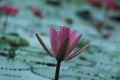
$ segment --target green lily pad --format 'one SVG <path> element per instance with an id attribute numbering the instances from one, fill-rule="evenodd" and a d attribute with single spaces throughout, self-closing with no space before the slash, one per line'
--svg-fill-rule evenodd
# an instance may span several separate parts
<path id="1" fill-rule="evenodd" d="M 14 35 L 4 34 L 6 35 L 0 35 L 0 43 L 3 43 L 8 44 L 13 47 L 27 46 L 29 46 L 29 44 L 27 40 L 18 36 Z"/>

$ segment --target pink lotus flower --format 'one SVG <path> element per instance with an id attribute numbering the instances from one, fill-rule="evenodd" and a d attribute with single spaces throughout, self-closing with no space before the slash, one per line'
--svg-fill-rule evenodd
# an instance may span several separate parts
<path id="1" fill-rule="evenodd" d="M 1 7 L 0 5 L 0 10 L 6 15 L 5 20 L 3 24 L 3 32 L 1 33 L 5 33 L 6 28 L 8 23 L 8 19 L 9 15 L 14 16 L 16 16 L 18 14 L 19 10 L 10 6 L 6 5 L 2 5 Z"/>
<path id="2" fill-rule="evenodd" d="M 45 44 L 44 44 L 42 40 L 38 35 L 37 33 L 36 36 L 40 43 L 43 47 L 51 56 L 55 57 L 57 61 L 67 60 L 71 59 L 79 54 L 85 49 L 88 47 L 88 44 L 87 44 L 75 52 L 71 54 L 72 51 L 78 43 L 82 35 L 78 35 L 80 36 L 76 37 L 76 34 L 77 31 L 76 30 L 72 32 L 70 32 L 70 28 L 69 28 L 65 26 L 61 26 L 60 30 L 59 31 L 55 31 L 57 30 L 53 29 L 53 27 L 50 28 L 50 41 L 52 49 L 52 52 L 48 50 L 48 49 Z"/>
<path id="3" fill-rule="evenodd" d="M 0 7 L 1 10 L 7 15 L 13 15 L 14 16 L 18 14 L 19 10 L 10 6 L 6 5 L 4 5 Z"/>
<path id="4" fill-rule="evenodd" d="M 120 4 L 115 3 L 115 1 L 113 0 L 104 0 L 105 3 L 108 9 L 117 11 L 120 10 Z"/>
<path id="5" fill-rule="evenodd" d="M 50 29 L 50 44 L 51 42 L 52 51 L 49 51 L 48 49 L 42 40 L 38 35 L 37 33 L 36 36 L 42 46 L 49 54 L 55 58 L 56 58 L 57 62 L 55 75 L 55 79 L 53 80 L 59 80 L 59 73 L 60 69 L 61 61 L 66 60 L 67 60 L 71 59 L 79 54 L 88 47 L 88 44 L 85 45 L 81 48 L 75 52 L 71 54 L 72 51 L 78 43 L 82 35 L 78 35 L 80 36 L 76 37 L 76 34 L 77 31 L 76 30 L 72 32 L 70 32 L 70 28 L 69 28 L 65 26 L 61 26 L 60 30 L 58 31 L 56 31 L 52 26 Z"/>
<path id="6" fill-rule="evenodd" d="M 43 16 L 42 11 L 41 10 L 37 8 L 29 7 L 29 8 L 35 16 L 39 17 L 40 18 L 44 17 Z"/>

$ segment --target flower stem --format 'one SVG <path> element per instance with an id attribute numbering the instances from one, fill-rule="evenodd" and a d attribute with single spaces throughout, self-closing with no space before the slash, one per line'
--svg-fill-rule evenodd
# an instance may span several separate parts
<path id="1" fill-rule="evenodd" d="M 55 76 L 55 80 L 59 80 L 59 73 L 60 69 L 61 61 L 58 60 L 57 63 Z"/>
<path id="2" fill-rule="evenodd" d="M 8 15 L 6 15 L 5 20 L 3 24 L 3 35 L 5 33 L 8 22 Z"/>

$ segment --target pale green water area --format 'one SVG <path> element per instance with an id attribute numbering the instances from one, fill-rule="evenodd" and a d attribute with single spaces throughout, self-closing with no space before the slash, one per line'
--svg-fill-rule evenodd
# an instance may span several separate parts
<path id="1" fill-rule="evenodd" d="M 54 80 L 54 76 L 56 64 L 56 60 L 53 57 L 49 56 L 39 43 L 34 33 L 38 33 L 41 37 L 49 49 L 51 49 L 49 38 L 49 30 L 50 26 L 52 26 L 56 29 L 58 30 L 60 26 L 68 26 L 73 30 L 77 30 L 77 35 L 83 34 L 82 35 L 82 37 L 79 43 L 75 49 L 76 50 L 78 49 L 85 44 L 89 42 L 90 46 L 78 56 L 68 61 L 63 61 L 61 65 L 60 76 L 60 80 L 120 80 L 120 11 L 115 11 L 107 10 L 104 6 L 100 7 L 95 7 L 86 2 L 86 0 L 3 0 L 0 2 L 0 6 L 1 6 L 5 4 L 12 6 L 19 9 L 19 13 L 15 16 L 8 16 L 8 21 L 6 29 L 4 34 L 2 33 L 3 31 L 3 24 L 5 20 L 6 16 L 0 9 L 0 80 Z M 42 19 L 37 17 L 38 16 L 33 15 L 31 11 L 29 9 L 30 6 L 40 9 L 43 15 Z"/>

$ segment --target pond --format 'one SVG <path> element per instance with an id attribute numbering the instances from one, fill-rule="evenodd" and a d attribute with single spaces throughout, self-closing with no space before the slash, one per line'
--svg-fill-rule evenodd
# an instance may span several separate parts
<path id="1" fill-rule="evenodd" d="M 77 50 L 89 42 L 89 47 L 82 52 L 81 54 L 70 60 L 64 61 L 62 62 L 59 76 L 60 80 L 120 80 L 120 34 L 119 36 L 120 28 L 120 4 L 119 8 L 112 8 L 108 6 L 108 4 L 104 5 L 98 0 L 94 3 L 88 2 L 93 0 L 0 0 L 0 80 L 54 80 L 55 69 L 57 63 L 55 58 L 49 55 L 39 43 L 39 42 L 35 35 L 37 33 L 42 39 L 47 46 L 49 50 L 51 50 L 49 30 L 51 26 L 57 30 L 59 30 L 60 26 L 65 26 L 69 27 L 72 31 L 77 29 L 77 36 L 83 34 L 81 38 L 73 52 Z M 9 10 L 5 14 L 4 10 L 7 10 L 6 6 L 13 10 L 11 13 Z M 5 6 L 3 10 L 2 6 Z"/>

